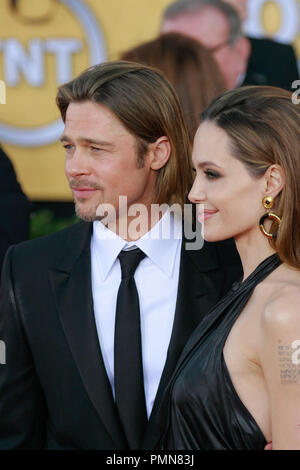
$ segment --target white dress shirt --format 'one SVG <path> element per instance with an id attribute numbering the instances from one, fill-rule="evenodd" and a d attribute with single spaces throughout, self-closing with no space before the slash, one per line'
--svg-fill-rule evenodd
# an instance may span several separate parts
<path id="1" fill-rule="evenodd" d="M 91 258 L 92 290 L 95 318 L 99 341 L 108 377 L 114 394 L 114 332 L 117 295 L 121 279 L 121 271 L 118 256 L 121 250 L 139 247 L 146 255 L 137 268 L 134 276 L 139 297 L 141 320 L 141 330 L 143 365 L 145 394 L 148 417 L 150 416 L 165 362 L 173 325 L 177 295 L 182 237 L 182 222 L 177 216 L 167 211 L 156 225 L 146 234 L 135 242 L 128 242 L 111 231 L 99 221 L 93 222 L 93 233 L 91 239 Z M 166 237 L 169 232 L 170 236 Z"/>

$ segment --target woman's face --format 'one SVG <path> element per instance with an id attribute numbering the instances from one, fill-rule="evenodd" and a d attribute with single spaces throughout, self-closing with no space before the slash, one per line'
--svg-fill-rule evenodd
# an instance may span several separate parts
<path id="1" fill-rule="evenodd" d="M 197 205 L 197 216 L 202 226 L 203 238 L 208 241 L 218 241 L 233 237 L 237 239 L 243 235 L 259 232 L 259 219 L 265 212 L 262 201 L 266 187 L 265 178 L 253 178 L 247 171 L 245 165 L 230 154 L 230 139 L 225 131 L 212 122 L 206 121 L 200 125 L 195 137 L 192 159 L 196 174 L 194 183 L 189 194 L 189 200 Z"/>

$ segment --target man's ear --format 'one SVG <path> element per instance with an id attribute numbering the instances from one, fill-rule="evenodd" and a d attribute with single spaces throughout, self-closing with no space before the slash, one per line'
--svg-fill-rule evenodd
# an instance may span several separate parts
<path id="1" fill-rule="evenodd" d="M 159 170 L 161 168 L 165 166 L 170 157 L 171 153 L 171 145 L 168 138 L 166 136 L 162 136 L 149 146 L 150 160 L 150 165 L 151 169 L 155 170 Z"/>
<path id="2" fill-rule="evenodd" d="M 235 47 L 239 54 L 241 58 L 246 70 L 251 50 L 251 44 L 249 40 L 244 36 L 242 36 L 236 40 Z"/>
<path id="3" fill-rule="evenodd" d="M 265 180 L 265 196 L 271 196 L 274 198 L 279 194 L 285 185 L 285 175 L 283 170 L 281 166 L 276 164 L 274 164 L 269 167 L 264 176 Z"/>

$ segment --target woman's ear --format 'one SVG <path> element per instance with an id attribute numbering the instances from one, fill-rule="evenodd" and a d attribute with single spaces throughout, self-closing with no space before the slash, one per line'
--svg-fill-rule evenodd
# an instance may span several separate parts
<path id="1" fill-rule="evenodd" d="M 171 145 L 168 138 L 166 136 L 162 136 L 153 143 L 151 144 L 149 149 L 150 153 L 150 165 L 151 169 L 155 170 L 159 170 L 161 168 L 165 166 L 170 157 L 171 153 Z"/>
<path id="2" fill-rule="evenodd" d="M 265 174 L 265 196 L 271 196 L 274 198 L 279 194 L 285 185 L 285 175 L 283 169 L 280 165 L 274 164 L 269 167 Z"/>

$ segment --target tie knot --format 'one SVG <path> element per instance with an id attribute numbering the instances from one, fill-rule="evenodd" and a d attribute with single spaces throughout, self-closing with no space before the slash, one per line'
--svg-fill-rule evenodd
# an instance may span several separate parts
<path id="1" fill-rule="evenodd" d="M 142 252 L 138 247 L 137 249 L 125 251 L 125 250 L 121 251 L 119 255 L 118 256 L 120 263 L 121 267 L 122 279 L 128 278 L 132 278 L 134 275 L 136 269 L 142 259 L 146 256 L 144 252 Z"/>

